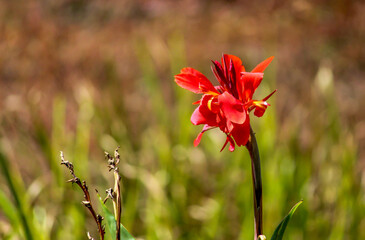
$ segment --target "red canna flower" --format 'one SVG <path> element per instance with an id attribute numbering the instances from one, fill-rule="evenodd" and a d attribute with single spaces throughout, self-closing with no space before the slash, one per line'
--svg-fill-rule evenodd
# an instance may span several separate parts
<path id="1" fill-rule="evenodd" d="M 221 59 L 222 63 L 217 61 L 213 61 L 212 71 L 221 86 L 215 86 L 200 72 L 192 68 L 183 68 L 180 73 L 175 76 L 176 83 L 181 87 L 198 94 L 203 94 L 202 98 L 193 104 L 200 104 L 195 110 L 191 117 L 191 122 L 195 125 L 205 124 L 203 129 L 194 142 L 194 146 L 198 145 L 204 132 L 217 127 L 227 135 L 227 139 L 221 151 L 222 151 L 229 142 L 230 145 L 229 150 L 234 152 L 235 144 L 242 146 L 246 145 L 250 134 L 250 123 L 249 112 L 254 111 L 254 115 L 258 117 L 262 116 L 269 105 L 266 101 L 274 94 L 276 90 L 261 100 L 253 100 L 253 95 L 263 78 L 263 72 L 273 59 L 273 56 L 267 59 L 258 65 L 250 72 L 246 72 L 241 60 L 236 56 L 224 54 Z"/>

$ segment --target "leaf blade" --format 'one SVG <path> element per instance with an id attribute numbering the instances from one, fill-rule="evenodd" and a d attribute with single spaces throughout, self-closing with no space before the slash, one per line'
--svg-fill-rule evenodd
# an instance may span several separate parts
<path id="1" fill-rule="evenodd" d="M 115 239 L 116 233 L 116 221 L 114 216 L 109 210 L 104 203 L 100 195 L 98 195 L 100 203 L 102 207 L 102 210 L 104 214 L 107 224 L 107 226 L 113 239 Z M 135 240 L 135 239 L 121 223 L 121 231 L 120 233 L 121 239 L 126 240 Z"/>
<path id="2" fill-rule="evenodd" d="M 279 224 L 275 230 L 271 238 L 271 240 L 282 240 L 284 233 L 289 222 L 289 221 L 298 207 L 302 204 L 303 200 L 301 200 L 296 204 L 294 205 L 288 214 Z"/>

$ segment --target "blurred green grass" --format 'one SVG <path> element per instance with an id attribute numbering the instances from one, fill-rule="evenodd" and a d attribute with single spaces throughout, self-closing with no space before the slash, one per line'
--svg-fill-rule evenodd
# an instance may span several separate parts
<path id="1" fill-rule="evenodd" d="M 139 122 L 127 122 L 125 114 L 118 106 L 120 99 L 116 89 L 109 92 L 108 98 L 101 102 L 95 102 L 92 95 L 92 89 L 85 85 L 76 90 L 78 107 L 75 130 L 67 130 L 65 123 L 67 116 L 65 96 L 61 95 L 53 97 L 52 124 L 50 135 L 35 112 L 32 121 L 34 128 L 33 136 L 14 123 L 13 127 L 19 131 L 22 144 L 12 143 L 3 127 L 1 165 L 6 180 L 2 185 L 0 203 L 4 217 L 1 221 L 11 225 L 9 230 L 3 230 L 3 239 L 12 239 L 17 236 L 27 239 L 85 239 L 85 231 L 94 229 L 84 208 L 79 203 L 82 195 L 73 186 L 65 184 L 67 172 L 59 166 L 59 150 L 64 150 L 76 167 L 77 174 L 88 181 L 89 185 L 102 191 L 112 182 L 107 173 L 106 163 L 101 153 L 103 149 L 110 151 L 120 144 L 123 161 L 121 168 L 124 179 L 124 224 L 134 235 L 149 239 L 250 239 L 253 235 L 252 197 L 249 156 L 244 148 L 239 148 L 233 154 L 226 151 L 219 153 L 224 136 L 217 131 L 208 132 L 197 149 L 191 143 L 199 129 L 188 122 L 192 111 L 192 94 L 175 86 L 172 80 L 178 69 L 186 65 L 184 58 L 184 43 L 181 37 L 172 36 L 169 47 L 171 60 L 171 86 L 173 90 L 173 103 L 168 107 L 155 66 L 144 41 L 138 41 L 135 47 L 140 64 L 143 95 L 148 122 L 140 126 L 138 139 L 134 139 L 128 125 Z M 322 91 L 315 87 L 310 91 L 323 103 L 308 103 L 314 122 L 309 130 L 315 139 L 304 151 L 297 132 L 300 128 L 300 121 L 291 123 L 285 137 L 278 132 L 279 124 L 275 110 L 276 106 L 275 99 L 280 97 L 280 92 L 270 101 L 272 105 L 263 118 L 252 120 L 258 139 L 262 161 L 264 192 L 264 218 L 265 234 L 270 235 L 276 225 L 296 201 L 303 199 L 304 203 L 295 216 L 286 234 L 286 239 L 354 239 L 364 236 L 363 225 L 364 205 L 359 177 L 355 175 L 357 147 L 352 134 L 341 124 L 333 93 L 333 79 L 318 79 L 330 83 Z M 7 155 L 27 156 L 25 164 L 29 164 L 29 171 L 35 170 L 31 167 L 36 161 L 38 152 L 47 160 L 46 175 L 39 170 L 40 178 L 31 181 L 28 186 L 22 186 L 23 173 L 13 167 Z M 261 92 L 275 88 L 275 63 L 266 73 Z M 92 136 L 97 144 L 92 146 L 97 154 L 90 155 L 90 144 Z M 33 153 L 29 143 L 37 145 L 37 153 Z M 38 191 L 29 186 L 39 184 Z"/>
<path id="2" fill-rule="evenodd" d="M 135 80 L 121 74 L 117 67 L 118 59 L 106 55 L 100 60 L 101 66 L 93 67 L 75 64 L 72 68 L 86 68 L 86 80 L 72 81 L 84 73 L 79 72 L 65 83 L 66 87 L 55 94 L 35 85 L 24 96 L 5 94 L 6 102 L 0 116 L 0 156 L 2 175 L 0 179 L 0 239 L 86 239 L 86 231 L 90 231 L 93 236 L 97 236 L 94 224 L 81 204 L 82 196 L 78 188 L 66 183 L 68 172 L 60 166 L 59 151 L 64 151 L 67 159 L 74 163 L 77 175 L 88 182 L 90 190 L 97 188 L 101 194 L 113 181 L 103 157 L 103 150 L 112 152 L 117 146 L 121 146 L 124 205 L 122 221 L 134 236 L 148 239 L 253 239 L 253 220 L 250 160 L 245 148 L 237 149 L 233 154 L 227 151 L 219 152 L 225 138 L 219 131 L 210 131 L 205 134 L 199 147 L 194 148 L 192 142 L 201 128 L 190 124 L 190 116 L 194 108 L 191 104 L 197 97 L 175 85 L 172 78 L 182 67 L 191 66 L 209 75 L 209 62 L 206 55 L 194 59 L 196 66 L 188 62 L 188 53 L 195 56 L 182 31 L 174 31 L 165 37 L 154 35 L 149 38 L 136 34 L 131 36 L 133 58 L 129 59 L 134 64 Z M 303 103 L 299 102 L 283 110 L 283 102 L 293 100 L 279 86 L 278 70 L 282 67 L 275 62 L 266 70 L 261 89 L 255 94 L 258 99 L 275 89 L 280 90 L 270 100 L 271 106 L 263 118 L 252 117 L 253 127 L 256 132 L 262 160 L 264 196 L 264 231 L 267 236 L 271 235 L 276 226 L 297 201 L 305 200 L 291 220 L 284 239 L 361 239 L 365 237 L 365 208 L 363 184 L 358 168 L 358 145 L 353 128 L 344 121 L 341 115 L 335 89 L 334 70 L 326 65 L 317 66 L 315 79 L 307 80 Z M 249 66 L 254 66 L 256 58 L 260 60 L 279 51 L 280 46 L 266 42 L 260 53 L 253 51 L 246 54 L 254 59 L 245 59 Z M 88 74 L 93 77 L 102 75 L 103 83 L 88 81 Z"/>

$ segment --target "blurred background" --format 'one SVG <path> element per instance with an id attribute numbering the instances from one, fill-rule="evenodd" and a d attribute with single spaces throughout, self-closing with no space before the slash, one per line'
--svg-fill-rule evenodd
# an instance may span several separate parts
<path id="1" fill-rule="evenodd" d="M 194 107 L 191 103 L 200 97 L 176 86 L 173 76 L 186 66 L 194 67 L 213 80 L 209 60 L 219 60 L 223 52 L 239 56 L 248 70 L 271 55 L 276 57 L 265 73 L 264 80 L 255 95 L 256 99 L 261 99 L 275 89 L 279 91 L 269 100 L 271 106 L 262 118 L 251 117 L 256 132 L 262 160 L 264 196 L 264 232 L 269 238 L 277 225 L 295 203 L 304 200 L 289 225 L 284 239 L 365 239 L 365 171 L 365 111 L 362 105 L 365 101 L 365 2 L 342 0 L 246 1 L 140 0 L 134 1 L 30 0 L 25 1 L 0 1 L 0 239 L 87 239 L 86 231 L 97 237 L 96 226 L 81 202 L 83 197 L 79 187 L 66 182 L 70 177 L 68 170 L 60 165 L 59 151 L 64 151 L 66 159 L 74 163 L 77 176 L 86 180 L 95 201 L 95 188 L 105 197 L 104 190 L 113 186 L 113 176 L 108 172 L 103 150 L 113 152 L 118 145 L 123 159 L 120 168 L 123 178 L 123 223 L 135 237 L 154 240 L 185 239 L 253 239 L 252 185 L 249 155 L 245 148 L 237 148 L 235 152 L 219 151 L 226 138 L 217 130 L 206 132 L 198 148 L 193 148 L 193 140 L 202 128 L 189 123 Z"/>

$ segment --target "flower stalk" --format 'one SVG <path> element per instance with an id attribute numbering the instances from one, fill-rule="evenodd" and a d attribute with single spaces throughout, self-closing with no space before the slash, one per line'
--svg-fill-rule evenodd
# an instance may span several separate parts
<path id="1" fill-rule="evenodd" d="M 253 186 L 254 209 L 254 217 L 255 235 L 254 240 L 258 240 L 260 235 L 262 235 L 263 231 L 262 210 L 262 186 L 261 171 L 259 151 L 255 135 L 250 125 L 250 135 L 249 140 L 246 145 L 247 150 L 248 149 L 251 159 L 252 174 Z"/>
<path id="2" fill-rule="evenodd" d="M 203 133 L 214 128 L 219 128 L 227 137 L 226 141 L 221 151 L 229 144 L 229 149 L 232 153 L 236 146 L 246 146 L 249 152 L 251 159 L 253 186 L 255 229 L 255 240 L 261 240 L 266 238 L 262 234 L 263 230 L 262 215 L 262 187 L 261 172 L 259 152 L 255 136 L 250 123 L 250 112 L 261 118 L 270 104 L 266 101 L 277 91 L 274 91 L 261 100 L 255 100 L 253 96 L 264 76 L 264 71 L 274 58 L 273 56 L 268 58 L 256 66 L 251 72 L 247 72 L 242 63 L 241 59 L 233 55 L 223 54 L 221 62 L 213 61 L 212 70 L 220 85 L 214 86 L 210 80 L 198 71 L 192 68 L 183 68 L 179 74 L 175 75 L 175 81 L 179 86 L 192 92 L 203 95 L 199 101 L 193 103 L 198 105 L 191 117 L 191 122 L 195 125 L 204 125 L 202 130 L 194 141 L 194 147 L 200 143 Z"/>

